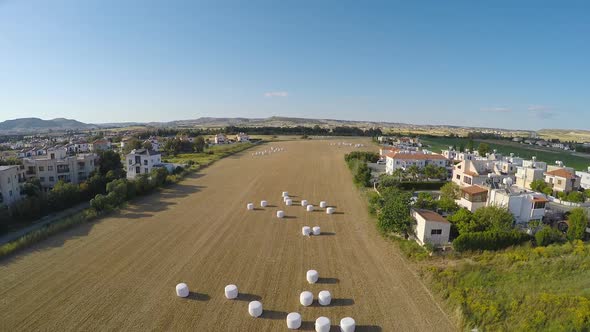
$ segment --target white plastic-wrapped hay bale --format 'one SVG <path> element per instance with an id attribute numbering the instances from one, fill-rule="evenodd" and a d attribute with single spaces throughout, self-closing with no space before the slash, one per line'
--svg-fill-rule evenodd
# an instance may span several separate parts
<path id="1" fill-rule="evenodd" d="M 284 218 L 285 214 L 284 211 L 280 210 L 276 213 L 277 218 Z"/>
<path id="2" fill-rule="evenodd" d="M 253 317 L 258 317 L 262 314 L 263 310 L 262 303 L 258 301 L 251 301 L 248 306 L 248 310 L 249 314 Z"/>
<path id="3" fill-rule="evenodd" d="M 321 209 L 322 208 L 326 208 L 327 206 L 327 202 L 325 201 L 321 201 L 319 205 Z"/>
<path id="4" fill-rule="evenodd" d="M 301 205 L 302 207 L 306 207 L 308 205 L 308 201 L 306 200 L 301 200 Z"/>
<path id="5" fill-rule="evenodd" d="M 254 204 L 252 203 L 248 203 L 247 206 L 247 210 L 254 210 Z"/>
<path id="6" fill-rule="evenodd" d="M 287 199 L 286 201 L 285 199 L 285 203 L 287 206 L 291 206 L 292 204 L 292 200 L 291 199 Z"/>
<path id="7" fill-rule="evenodd" d="M 288 192 L 287 191 L 283 191 L 282 193 L 282 197 L 284 197 L 288 196 Z"/>
<path id="8" fill-rule="evenodd" d="M 236 285 L 232 284 L 225 286 L 225 295 L 227 299 L 234 299 L 238 297 L 238 289 Z"/>
<path id="9" fill-rule="evenodd" d="M 291 198 L 288 196 L 284 196 L 283 199 L 284 203 L 285 202 L 289 199 Z"/>
<path id="10" fill-rule="evenodd" d="M 286 321 L 288 329 L 298 329 L 300 328 L 302 323 L 302 319 L 300 314 L 295 312 L 292 312 L 287 315 Z"/>
<path id="11" fill-rule="evenodd" d="M 306 206 L 307 213 L 308 212 L 313 212 L 314 210 L 314 206 L 310 204 Z"/>
<path id="12" fill-rule="evenodd" d="M 335 212 L 335 208 L 333 207 L 329 207 L 326 209 L 326 213 L 329 214 L 333 214 Z"/>
<path id="13" fill-rule="evenodd" d="M 319 278 L 319 273 L 315 270 L 308 270 L 306 274 L 306 278 L 308 282 L 308 283 L 313 284 L 317 282 Z"/>
<path id="14" fill-rule="evenodd" d="M 268 203 L 266 200 L 262 200 L 260 203 L 260 206 L 264 208 L 265 207 L 267 207 Z"/>
<path id="15" fill-rule="evenodd" d="M 310 235 L 312 230 L 311 229 L 309 226 L 305 226 L 303 227 L 302 228 L 302 235 L 307 236 L 309 236 Z"/>
<path id="16" fill-rule="evenodd" d="M 340 322 L 340 326 L 341 332 L 354 332 L 355 330 L 355 324 L 356 324 L 354 319 L 350 317 L 344 317 L 346 318 L 342 318 Z"/>
<path id="17" fill-rule="evenodd" d="M 313 230 L 313 235 L 317 235 L 316 236 L 321 234 L 321 228 L 318 226 L 314 226 L 312 230 Z"/>
<path id="18" fill-rule="evenodd" d="M 301 305 L 306 306 L 310 306 L 313 302 L 313 295 L 311 292 L 307 291 L 303 291 L 300 295 L 300 301 Z"/>
<path id="19" fill-rule="evenodd" d="M 321 291 L 320 291 L 318 295 L 318 300 L 319 304 L 323 306 L 327 306 L 330 305 L 331 301 L 331 294 L 329 291 L 325 290 Z"/>
<path id="20" fill-rule="evenodd" d="M 329 332 L 331 323 L 329 319 L 329 318 L 322 316 L 318 318 L 317 317 L 315 324 L 315 331 L 318 332 Z"/>
<path id="21" fill-rule="evenodd" d="M 188 297 L 189 295 L 189 289 L 187 284 L 185 283 L 180 283 L 176 285 L 176 293 L 178 297 Z"/>

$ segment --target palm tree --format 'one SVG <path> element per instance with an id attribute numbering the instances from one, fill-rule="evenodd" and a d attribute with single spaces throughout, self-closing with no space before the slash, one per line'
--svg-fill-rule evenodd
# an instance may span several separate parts
<path id="1" fill-rule="evenodd" d="M 415 179 L 417 179 L 418 174 L 420 173 L 420 169 L 415 165 L 410 165 L 412 166 L 408 167 L 407 172 Z"/>
<path id="2" fill-rule="evenodd" d="M 402 181 L 402 177 L 405 175 L 405 171 L 401 168 L 398 168 L 394 170 L 392 174 L 393 176 L 398 177 L 400 183 Z"/>

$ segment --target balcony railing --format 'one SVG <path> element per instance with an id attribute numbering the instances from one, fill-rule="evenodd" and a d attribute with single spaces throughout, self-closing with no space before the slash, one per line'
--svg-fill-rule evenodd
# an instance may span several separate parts
<path id="1" fill-rule="evenodd" d="M 58 174 L 64 173 L 68 173 L 70 172 L 69 168 L 58 168 L 57 171 Z"/>
<path id="2" fill-rule="evenodd" d="M 26 175 L 34 175 L 37 173 L 33 170 L 27 170 L 26 173 Z"/>

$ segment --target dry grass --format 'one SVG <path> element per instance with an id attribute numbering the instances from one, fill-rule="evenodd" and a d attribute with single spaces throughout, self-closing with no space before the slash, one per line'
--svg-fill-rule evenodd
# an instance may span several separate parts
<path id="1" fill-rule="evenodd" d="M 293 311 L 301 312 L 307 331 L 318 316 L 328 316 L 335 325 L 344 316 L 354 316 L 361 331 L 450 331 L 456 329 L 394 246 L 379 235 L 367 214 L 366 203 L 353 184 L 342 155 L 351 149 L 332 147 L 328 141 L 309 140 L 269 144 L 284 146 L 288 151 L 265 157 L 253 157 L 250 150 L 225 158 L 199 174 L 192 174 L 186 180 L 159 193 L 139 199 L 117 213 L 94 223 L 85 224 L 45 240 L 18 254 L 0 262 L 0 318 L 3 330 L 126 330 L 261 331 L 284 330 L 286 313 Z M 322 212 L 305 212 L 301 206 L 284 207 L 279 194 L 287 189 L 296 200 L 307 199 L 316 205 L 323 199 L 336 206 L 339 214 L 327 215 Z M 309 290 L 316 295 L 322 289 L 331 290 L 336 305 L 328 307 L 300 307 L 298 300 L 300 291 Z M 284 209 L 290 218 L 279 220 L 274 217 L 277 207 L 246 211 L 246 202 L 258 203 L 262 198 Z M 247 300 L 261 299 L 266 312 L 259 320 L 247 315 Z M 320 225 L 327 235 L 308 238 L 300 235 L 302 225 Z M 227 301 L 223 295 L 224 285 L 236 283 L 242 294 L 238 301 Z M 173 287 L 180 282 L 187 282 L 193 292 L 188 299 L 176 298 Z M 305 270 L 317 268 L 324 283 L 309 285 L 305 280 Z M 254 149 L 269 149 L 267 145 Z"/>

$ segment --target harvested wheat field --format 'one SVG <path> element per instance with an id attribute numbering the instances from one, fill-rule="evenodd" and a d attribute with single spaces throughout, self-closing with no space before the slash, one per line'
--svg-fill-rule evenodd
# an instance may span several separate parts
<path id="1" fill-rule="evenodd" d="M 320 315 L 330 318 L 334 332 L 340 319 L 349 316 L 355 318 L 358 331 L 449 331 L 457 329 L 394 248 L 380 237 L 368 216 L 364 200 L 352 183 L 351 176 L 343 160 L 343 154 L 354 149 L 329 145 L 335 140 L 312 140 L 266 144 L 227 158 L 175 185 L 153 195 L 136 200 L 126 208 L 101 220 L 52 237 L 10 258 L 0 261 L 0 330 L 117 330 L 274 331 L 287 329 L 285 319 L 289 312 L 299 312 L 303 319 L 302 330 L 313 330 L 313 323 Z M 257 300 L 263 303 L 264 313 L 258 319 L 248 316 L 248 301 Z M 332 293 L 332 305 L 320 308 L 316 298 L 322 289 Z M 314 294 L 314 304 L 308 308 L 300 305 L 299 294 L 306 289 Z M 241 294 L 234 300 L 225 299 L 224 286 L 236 283 Z M 174 287 L 181 282 L 187 283 L 191 292 L 188 298 L 177 298 Z M 321 226 L 322 235 L 307 237 L 301 235 L 301 227 L 306 226 Z M 307 284 L 306 273 L 308 269 L 318 270 L 320 278 L 317 284 Z M 253 157 L 252 152 L 268 150 L 270 146 L 283 147 L 283 152 Z M 336 213 L 330 216 L 318 208 L 321 200 L 336 208 Z M 308 212 L 298 204 L 301 199 L 307 199 L 318 211 Z M 292 206 L 284 206 L 281 191 L 288 191 L 294 201 Z M 285 211 L 286 218 L 278 219 L 275 212 L 280 209 Z M 250 202 L 255 203 L 256 210 L 248 211 L 245 205 Z M 345 139 L 350 142 L 370 143 L 366 140 Z M 260 207 L 260 200 L 268 200 L 267 208 Z"/>

